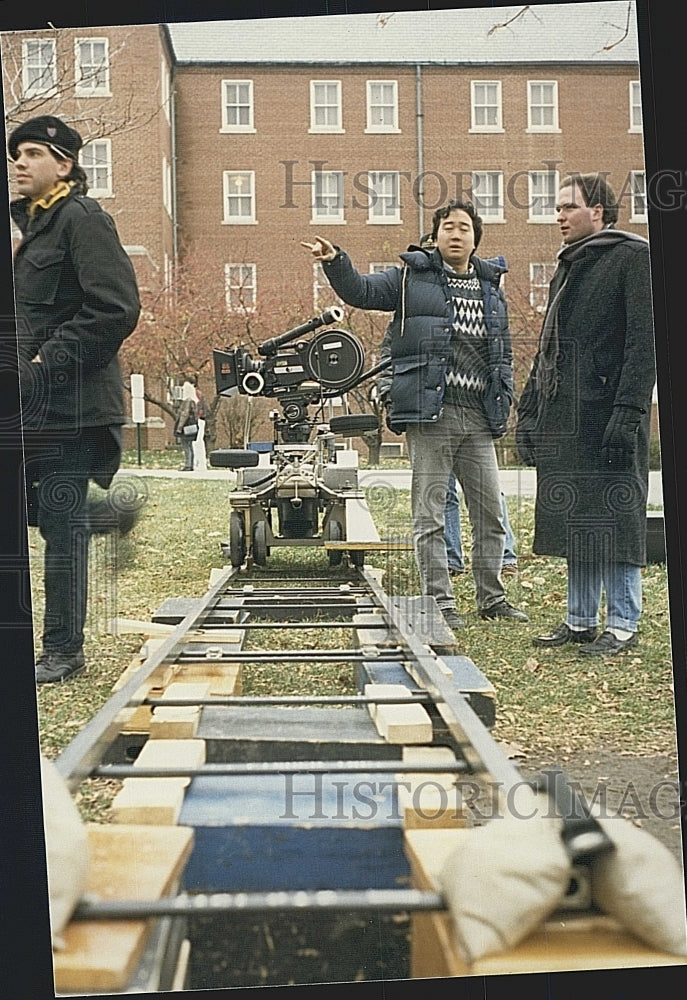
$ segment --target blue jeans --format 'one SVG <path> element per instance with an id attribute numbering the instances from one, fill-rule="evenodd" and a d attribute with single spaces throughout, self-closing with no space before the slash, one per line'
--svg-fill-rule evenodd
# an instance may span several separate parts
<path id="1" fill-rule="evenodd" d="M 449 478 L 445 512 L 445 537 L 449 570 L 458 571 L 464 571 L 465 567 L 462 546 L 460 510 L 460 505 L 455 474 L 452 472 Z M 501 491 L 501 507 L 503 524 L 505 531 L 505 545 L 502 565 L 517 565 L 517 556 L 515 550 L 515 539 L 509 521 L 505 495 Z"/>
<path id="2" fill-rule="evenodd" d="M 606 628 L 617 628 L 636 633 L 641 612 L 642 598 L 641 567 L 635 565 L 599 559 L 595 560 L 568 560 L 567 625 L 589 628 L 598 626 L 602 587 L 605 591 L 607 608 L 606 619 Z"/>

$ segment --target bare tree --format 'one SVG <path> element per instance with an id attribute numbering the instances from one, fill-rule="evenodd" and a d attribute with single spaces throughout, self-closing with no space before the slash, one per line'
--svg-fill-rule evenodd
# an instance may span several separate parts
<path id="1" fill-rule="evenodd" d="M 140 91 L 136 90 L 135 68 L 131 65 L 128 83 L 118 88 L 117 101 L 112 101 L 109 97 L 97 98 L 98 89 L 106 74 L 116 66 L 121 70 L 128 68 L 127 51 L 131 32 L 126 32 L 109 50 L 95 51 L 92 62 L 74 67 L 74 40 L 77 36 L 72 29 L 58 29 L 50 24 L 48 32 L 5 32 L 0 34 L 3 74 L 3 90 L 5 121 L 8 130 L 28 118 L 45 114 L 68 116 L 70 122 L 82 135 L 84 142 L 133 131 L 149 124 L 158 114 L 162 107 L 162 94 L 152 101 L 142 101 Z M 27 64 L 27 53 L 36 57 Z"/>

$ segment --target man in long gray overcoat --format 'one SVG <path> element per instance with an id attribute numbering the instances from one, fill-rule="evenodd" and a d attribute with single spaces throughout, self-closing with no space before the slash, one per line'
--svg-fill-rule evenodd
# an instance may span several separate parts
<path id="1" fill-rule="evenodd" d="M 535 646 L 554 647 L 576 642 L 583 655 L 614 655 L 637 644 L 642 599 L 641 568 L 646 562 L 646 507 L 648 488 L 650 416 L 655 367 L 648 243 L 645 239 L 613 228 L 618 216 L 617 198 L 602 174 L 585 174 L 566 177 L 558 194 L 557 217 L 563 241 L 549 292 L 549 300 L 536 357 L 518 407 L 517 445 L 522 460 L 537 468 L 534 553 L 567 558 L 567 619 L 551 633 L 534 638 Z M 602 589 L 607 597 L 605 629 L 598 635 Z"/>

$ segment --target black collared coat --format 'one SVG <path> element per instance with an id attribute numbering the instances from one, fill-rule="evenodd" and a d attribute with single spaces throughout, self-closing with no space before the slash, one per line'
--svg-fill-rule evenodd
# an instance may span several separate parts
<path id="1" fill-rule="evenodd" d="M 518 406 L 518 423 L 527 430 L 536 455 L 537 487 L 533 552 L 542 555 L 591 559 L 602 555 L 611 561 L 642 565 L 646 563 L 646 509 L 648 490 L 650 417 L 655 373 L 655 359 L 648 243 L 631 238 L 612 246 L 588 245 L 583 255 L 572 263 L 558 313 L 559 326 L 558 391 L 552 399 L 542 399 L 536 390 L 537 355 Z M 628 471 L 614 471 L 604 464 L 601 448 L 604 434 L 615 404 L 622 404 L 642 410 L 634 462 Z"/>
<path id="2" fill-rule="evenodd" d="M 121 344 L 134 330 L 141 310 L 134 268 L 119 239 L 113 219 L 96 201 L 73 191 L 30 220 L 26 197 L 11 203 L 11 215 L 24 236 L 15 254 L 13 265 L 19 351 L 22 416 L 25 431 L 74 432 L 80 428 L 117 425 L 125 422 L 121 373 L 117 355 Z"/>

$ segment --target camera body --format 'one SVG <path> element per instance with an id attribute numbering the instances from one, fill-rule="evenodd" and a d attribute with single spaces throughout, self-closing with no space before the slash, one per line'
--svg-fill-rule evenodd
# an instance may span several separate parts
<path id="1" fill-rule="evenodd" d="M 364 374 L 364 349 L 351 333 L 337 328 L 319 332 L 311 339 L 302 339 L 324 325 L 342 320 L 343 311 L 335 306 L 303 324 L 259 345 L 259 360 L 243 347 L 213 351 L 217 393 L 226 396 L 262 396 L 274 399 L 282 409 L 270 412 L 275 435 L 265 463 L 261 463 L 259 453 L 251 448 L 215 450 L 210 455 L 210 465 L 237 470 L 237 488 L 230 495 L 230 538 L 221 547 L 234 566 L 242 566 L 246 560 L 264 566 L 272 547 L 282 545 L 310 545 L 327 547 L 330 566 L 340 565 L 346 551 L 353 565 L 363 565 L 364 545 L 380 541 L 357 479 L 357 452 L 336 441 L 337 435 L 351 437 L 379 427 L 374 414 L 332 414 L 334 400 L 373 373 Z M 310 417 L 310 407 L 316 405 L 318 415 Z"/>

